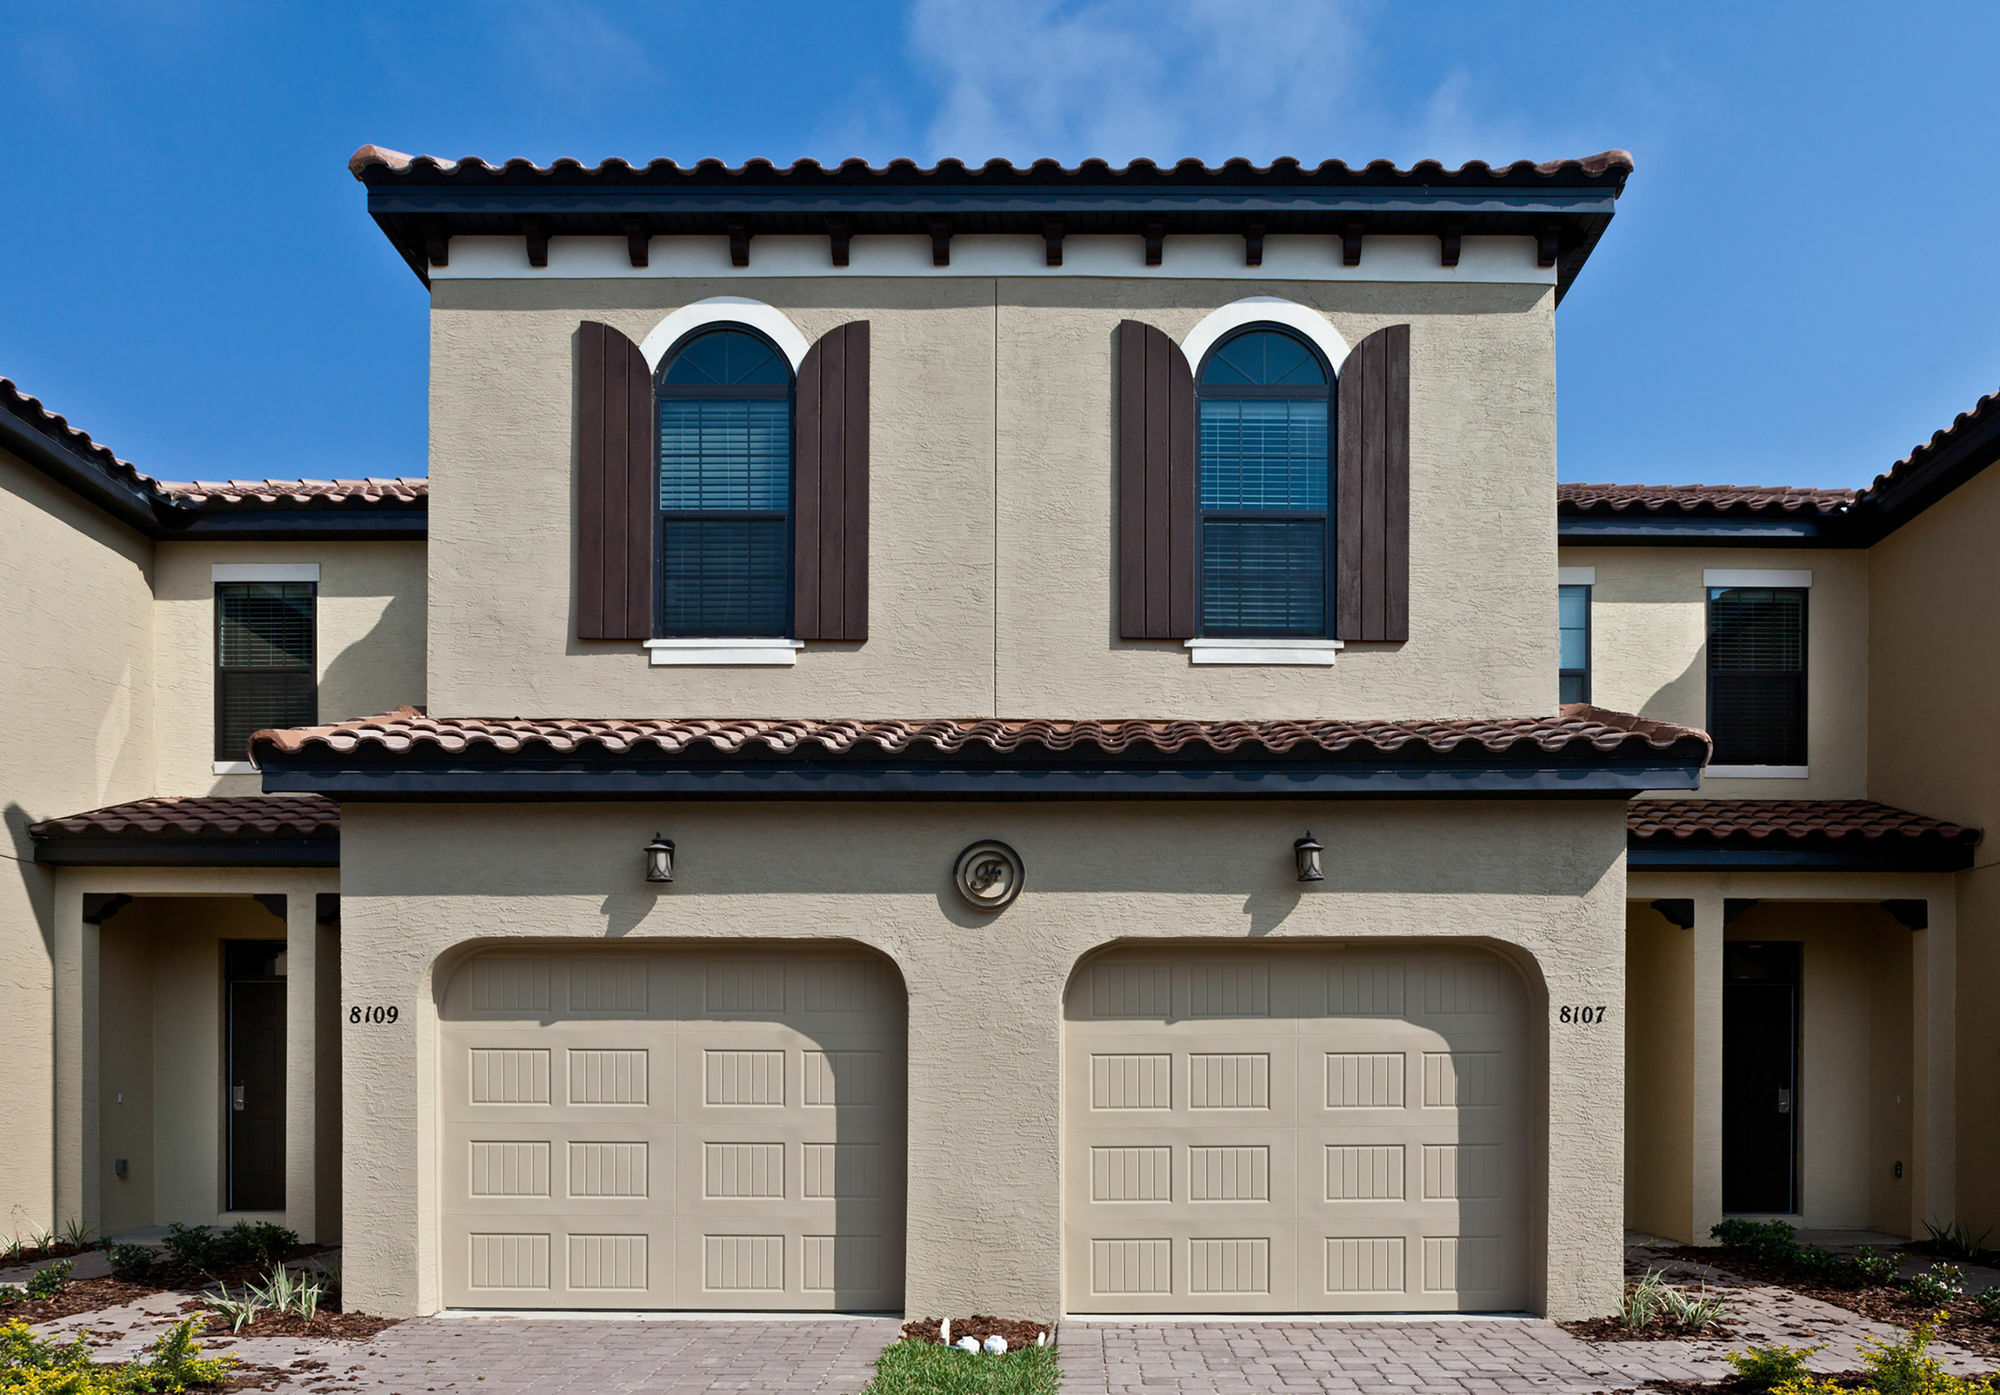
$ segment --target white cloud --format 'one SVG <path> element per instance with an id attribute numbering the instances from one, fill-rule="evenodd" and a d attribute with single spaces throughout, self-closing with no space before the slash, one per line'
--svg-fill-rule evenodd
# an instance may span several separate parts
<path id="1" fill-rule="evenodd" d="M 926 155 L 967 160 L 1101 157 L 1116 163 L 1142 157 L 1164 162 L 1190 155 L 1213 163 L 1237 155 L 1262 163 L 1286 154 L 1314 164 L 1323 158 L 1416 160 L 1548 158 L 1553 149 L 1527 146 L 1526 123 L 1509 114 L 1483 109 L 1478 89 L 1465 72 L 1448 73 L 1428 93 L 1392 100 L 1372 83 L 1366 0 L 1162 0 L 1142 6 L 1108 0 L 1026 0 L 1004 5 L 973 0 L 915 0 L 909 23 L 910 59 L 936 86 L 940 99 L 925 131 Z"/>

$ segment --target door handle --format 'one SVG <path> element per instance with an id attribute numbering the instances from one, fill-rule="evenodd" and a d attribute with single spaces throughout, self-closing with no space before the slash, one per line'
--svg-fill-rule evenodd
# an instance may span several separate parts
<path id="1" fill-rule="evenodd" d="M 1792 1108 L 1792 1089 L 1782 1088 L 1777 1091 L 1777 1112 L 1782 1115 L 1788 1115 Z M 239 1087 L 239 1108 L 241 1107 L 240 1100 L 241 1091 Z"/>
<path id="2" fill-rule="evenodd" d="M 234 1111 L 240 1112 L 245 1109 L 245 1085 L 238 1084 L 233 1087 L 232 1094 L 232 1107 Z"/>

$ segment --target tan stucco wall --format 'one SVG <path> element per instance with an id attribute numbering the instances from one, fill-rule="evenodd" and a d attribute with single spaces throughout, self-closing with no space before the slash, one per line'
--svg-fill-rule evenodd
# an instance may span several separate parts
<path id="1" fill-rule="evenodd" d="M 1991 1010 L 1993 984 L 2000 983 L 2000 731 L 1981 708 L 2000 690 L 2000 621 L 1992 601 L 2000 592 L 2000 471 L 1988 469 L 1877 544 L 1872 553 L 1871 748 L 1870 795 L 1886 802 L 1988 830 L 1972 871 L 1960 874 L 1958 985 L 1958 1213 L 1977 1228 L 2000 1226 L 2000 1113 L 1994 1081 L 2000 1078 L 2000 1015 Z"/>
<path id="2" fill-rule="evenodd" d="M 285 923 L 248 897 L 140 898 L 105 922 L 100 933 L 100 991 L 99 1204 L 105 1230 L 166 1223 L 227 1224 L 236 1219 L 224 1212 L 224 1053 L 223 940 L 285 939 Z M 118 1178 L 113 1167 L 118 1156 L 131 1159 L 127 1177 Z"/>
<path id="3" fill-rule="evenodd" d="M 1605 1026 L 1548 1030 L 1547 1251 L 1534 1259 L 1549 1311 L 1566 1316 L 1609 1312 L 1621 1281 L 1624 903 L 1622 809 L 1606 802 L 1518 804 L 1113 804 L 413 806 L 349 804 L 343 830 L 344 990 L 349 1001 L 400 1005 L 399 1024 L 344 1030 L 346 1228 L 375 1242 L 348 1250 L 344 1273 L 350 1300 L 372 1312 L 413 1313 L 437 1308 L 436 974 L 454 946 L 513 938 L 761 937 L 856 940 L 890 956 L 910 989 L 909 1309 L 1058 1312 L 1061 1000 L 1074 964 L 1093 949 L 1121 939 L 1470 938 L 1511 949 L 1548 1001 L 1607 1005 Z M 948 885 L 952 859 L 965 844 L 984 836 L 1004 838 L 1024 856 L 1028 890 L 997 918 L 964 909 Z M 676 882 L 662 895 L 642 882 L 639 849 L 657 828 L 679 842 Z M 1328 881 L 1306 890 L 1292 877 L 1290 844 L 1308 824 L 1328 847 Z"/>
<path id="4" fill-rule="evenodd" d="M 1812 571 L 1807 624 L 1808 778 L 1704 779 L 1700 792 L 1703 797 L 1764 799 L 1859 798 L 1868 792 L 1869 605 L 1869 554 L 1845 549 L 1560 548 L 1560 566 L 1596 568 L 1592 598 L 1591 697 L 1597 705 L 1697 727 L 1706 727 L 1706 569 Z"/>
<path id="5" fill-rule="evenodd" d="M 432 291 L 430 685 L 433 710 L 444 714 L 936 716 L 940 714 L 1345 717 L 1471 716 L 1546 712 L 1554 706 L 1554 419 L 1553 296 L 1548 287 L 1066 280 L 844 280 L 439 282 Z M 648 668 L 638 645 L 572 639 L 574 334 L 581 318 L 603 319 L 638 342 L 675 307 L 720 293 L 758 298 L 785 310 L 808 341 L 856 317 L 871 320 L 870 639 L 864 644 L 810 644 L 795 668 Z M 1190 666 L 1183 646 L 1115 639 L 1114 332 L 1120 318 L 1141 317 L 1179 338 L 1221 303 L 1261 292 L 1320 308 L 1349 344 L 1388 322 L 1412 323 L 1411 642 L 1349 648 L 1333 669 Z"/>
<path id="6" fill-rule="evenodd" d="M 1627 1228 L 1684 1240 L 1694 1236 L 1691 1181 L 1694 1165 L 1694 934 L 1665 920 L 1646 903 L 1632 903 L 1627 912 L 1627 1024 L 1625 1042 L 1625 1211 Z"/>
<path id="7" fill-rule="evenodd" d="M 154 620 L 159 658 L 154 704 L 159 794 L 256 793 L 262 789 L 259 776 L 214 774 L 214 565 L 318 563 L 317 642 L 320 721 L 337 721 L 424 702 L 426 550 L 421 542 L 316 542 L 162 543 L 156 556 Z"/>
<path id="8" fill-rule="evenodd" d="M 151 544 L 8 454 L 0 452 L 0 596 L 0 787 L 7 834 L 0 851 L 0 1062 L 0 1116 L 8 1119 L 6 1147 L 0 1147 L 0 1237 L 59 1224 L 54 1197 L 54 1101 L 53 880 L 33 863 L 28 823 L 151 793 L 153 720 L 150 701 L 154 653 L 150 617 Z"/>

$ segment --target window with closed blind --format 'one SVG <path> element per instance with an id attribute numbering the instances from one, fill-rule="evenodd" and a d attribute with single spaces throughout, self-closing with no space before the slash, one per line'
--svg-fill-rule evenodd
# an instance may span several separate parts
<path id="1" fill-rule="evenodd" d="M 1590 625 L 1591 585 L 1576 584 L 1559 586 L 1559 701 L 1563 704 L 1591 702 L 1590 671 Z"/>
<path id="2" fill-rule="evenodd" d="M 1201 635 L 1221 637 L 1328 637 L 1333 606 L 1331 442 L 1333 430 L 1332 374 L 1317 349 L 1287 329 L 1262 324 L 1248 326 L 1218 342 L 1202 363 L 1197 381 L 1199 481 L 1198 612 Z"/>
<path id="3" fill-rule="evenodd" d="M 216 654 L 215 687 L 215 760 L 227 762 L 244 761 L 249 737 L 257 730 L 311 725 L 317 721 L 316 583 L 300 581 L 276 582 L 215 582 Z"/>
<path id="4" fill-rule="evenodd" d="M 1714 765 L 1801 767 L 1807 764 L 1806 717 L 1806 636 L 1807 590 L 1795 588 L 1716 586 L 1708 589 L 1708 729 L 1714 741 Z"/>
<path id="5" fill-rule="evenodd" d="M 666 637 L 783 637 L 790 628 L 792 608 L 793 377 L 789 361 L 768 339 L 748 329 L 734 326 L 702 329 L 664 357 L 655 380 L 658 440 L 659 635 Z"/>

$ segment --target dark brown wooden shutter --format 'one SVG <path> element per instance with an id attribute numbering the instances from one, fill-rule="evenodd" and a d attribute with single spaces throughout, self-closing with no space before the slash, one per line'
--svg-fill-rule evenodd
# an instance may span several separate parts
<path id="1" fill-rule="evenodd" d="M 853 321 L 830 330 L 809 349 L 799 371 L 796 397 L 794 479 L 794 637 L 803 640 L 865 641 L 867 637 L 869 478 L 869 321 Z"/>
<path id="2" fill-rule="evenodd" d="M 1120 635 L 1129 639 L 1187 639 L 1195 636 L 1196 537 L 1197 533 L 1196 424 L 1192 370 L 1177 344 L 1160 328 L 1129 319 L 1118 328 L 1118 453 L 1119 611 Z"/>
<path id="3" fill-rule="evenodd" d="M 579 639 L 647 639 L 653 635 L 654 545 L 654 417 L 651 373 L 638 345 L 605 324 L 585 321 L 580 326 L 577 419 L 578 494 L 576 632 Z"/>
<path id="4" fill-rule="evenodd" d="M 1358 641 L 1403 641 L 1408 639 L 1409 354 L 1410 326 L 1388 326 L 1362 340 L 1349 354 L 1338 376 L 1336 432 L 1336 638 Z"/>

